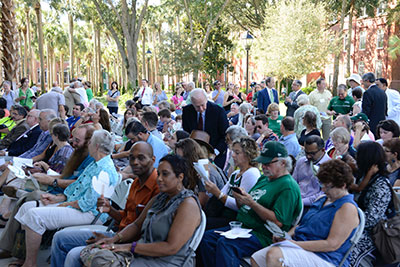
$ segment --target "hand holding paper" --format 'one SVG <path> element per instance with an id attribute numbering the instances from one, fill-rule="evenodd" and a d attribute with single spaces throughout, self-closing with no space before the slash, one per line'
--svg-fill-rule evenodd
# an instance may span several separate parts
<path id="1" fill-rule="evenodd" d="M 209 180 L 209 170 L 208 172 L 209 164 L 209 160 L 207 159 L 201 159 L 197 161 L 199 162 L 194 162 L 193 164 L 195 169 L 198 173 L 202 179 L 203 180 L 210 181 Z M 204 185 L 204 181 L 203 182 Z"/>
<path id="2" fill-rule="evenodd" d="M 110 198 L 114 192 L 115 187 L 111 185 L 110 184 L 109 176 L 107 172 L 101 171 L 98 177 L 94 176 L 93 175 L 92 181 L 92 185 L 95 191 L 103 197 Z M 101 206 L 99 209 L 101 213 L 102 211 Z"/>

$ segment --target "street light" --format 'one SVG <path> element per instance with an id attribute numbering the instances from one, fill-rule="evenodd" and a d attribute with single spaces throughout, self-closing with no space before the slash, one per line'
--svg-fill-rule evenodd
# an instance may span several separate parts
<path id="1" fill-rule="evenodd" d="M 248 30 L 246 33 L 246 37 L 244 38 L 245 42 L 246 58 L 246 94 L 248 94 L 249 80 L 249 52 L 252 42 L 254 38 L 250 33 Z"/>
<path id="2" fill-rule="evenodd" d="M 146 52 L 147 60 L 147 78 L 149 81 L 150 82 L 151 82 L 150 71 L 150 61 L 151 55 L 152 53 L 150 49 L 149 48 Z"/>

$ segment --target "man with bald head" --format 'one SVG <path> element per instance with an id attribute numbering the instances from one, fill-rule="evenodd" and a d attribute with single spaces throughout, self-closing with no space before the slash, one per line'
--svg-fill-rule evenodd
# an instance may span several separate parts
<path id="1" fill-rule="evenodd" d="M 132 184 L 128 197 L 125 209 L 121 211 L 117 210 L 111 206 L 109 200 L 101 197 L 97 201 L 98 208 L 102 207 L 102 211 L 107 213 L 115 220 L 119 227 L 119 231 L 131 223 L 134 222 L 146 205 L 153 197 L 159 193 L 158 185 L 156 181 L 157 177 L 157 171 L 153 166 L 155 159 L 151 145 L 142 141 L 138 141 L 132 147 L 130 151 L 129 160 L 130 167 L 132 171 L 137 177 Z M 104 237 L 110 237 L 115 235 L 120 237 L 119 232 L 115 234 L 110 232 L 93 232 L 81 229 L 75 231 L 67 229 L 56 233 L 53 239 L 51 251 L 51 266 L 80 266 L 80 252 L 88 243 L 92 243 Z"/>
<path id="2" fill-rule="evenodd" d="M 225 159 L 223 156 L 226 150 L 227 146 L 225 142 L 225 133 L 229 125 L 226 114 L 223 108 L 207 100 L 207 94 L 202 88 L 196 88 L 190 93 L 191 104 L 184 107 L 182 117 L 184 130 L 190 133 L 194 130 L 199 130 L 207 132 L 210 136 L 210 145 L 213 146 L 216 155 L 215 162 L 219 167 L 223 168 Z"/>

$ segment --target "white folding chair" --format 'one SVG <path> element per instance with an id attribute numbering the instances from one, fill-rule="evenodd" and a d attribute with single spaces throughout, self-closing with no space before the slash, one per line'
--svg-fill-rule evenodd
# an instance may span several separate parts
<path id="1" fill-rule="evenodd" d="M 358 213 L 360 222 L 354 234 L 350 240 L 351 244 L 350 248 L 348 250 L 344 256 L 342 260 L 338 266 L 339 267 L 343 266 L 344 262 L 345 262 L 354 246 L 355 246 L 360 239 L 362 235 L 364 229 L 365 223 L 365 217 L 363 212 L 359 207 L 358 209 Z"/>
<path id="2" fill-rule="evenodd" d="M 192 240 L 191 241 L 189 245 L 190 249 L 190 252 L 186 258 L 182 266 L 186 266 L 187 262 L 189 261 L 191 257 L 194 257 L 196 249 L 197 249 L 201 241 L 205 231 L 206 225 L 206 216 L 202 209 L 201 212 L 201 222 L 199 226 L 196 230 Z"/>

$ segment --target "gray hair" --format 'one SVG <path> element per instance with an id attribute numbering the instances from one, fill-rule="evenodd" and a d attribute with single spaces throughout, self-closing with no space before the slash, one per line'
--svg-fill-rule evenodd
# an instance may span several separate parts
<path id="1" fill-rule="evenodd" d="M 200 88 L 197 88 L 193 89 L 190 93 L 189 98 L 190 96 L 190 101 L 193 102 L 192 100 L 193 98 L 197 98 L 201 95 L 203 95 L 207 100 L 207 94 L 204 89 Z"/>
<path id="2" fill-rule="evenodd" d="M 297 100 L 297 104 L 300 106 L 306 105 L 309 104 L 309 99 L 308 95 L 304 94 L 300 94 L 302 95 L 298 96 Z"/>
<path id="3" fill-rule="evenodd" d="M 44 113 L 45 114 L 46 114 L 45 118 L 47 121 L 51 121 L 52 119 L 57 118 L 57 115 L 55 111 L 51 109 L 45 109 L 41 110 L 40 114 Z"/>
<path id="4" fill-rule="evenodd" d="M 163 100 L 159 102 L 158 105 L 158 106 L 160 110 L 165 108 L 166 109 L 170 109 L 170 104 L 167 100 Z M 162 107 L 164 108 L 161 108 Z"/>
<path id="5" fill-rule="evenodd" d="M 94 131 L 94 132 L 91 139 L 91 143 L 92 143 L 99 146 L 99 150 L 104 153 L 108 155 L 109 155 L 113 152 L 114 146 L 114 141 L 111 135 L 108 131 L 101 129 Z"/>
<path id="6" fill-rule="evenodd" d="M 347 86 L 344 84 L 339 84 L 337 88 L 337 91 L 342 90 L 347 91 Z"/>
<path id="7" fill-rule="evenodd" d="M 341 115 L 343 114 L 339 115 L 336 119 L 342 120 L 344 124 L 345 124 L 348 131 L 349 133 L 351 130 L 352 123 L 350 117 L 347 115 Z"/>
<path id="8" fill-rule="evenodd" d="M 7 80 L 6 79 L 3 83 L 3 87 L 5 83 L 6 84 L 10 86 L 11 88 L 11 82 Z"/>
<path id="9" fill-rule="evenodd" d="M 100 102 L 97 102 L 95 105 L 95 109 L 97 110 L 98 109 L 104 109 L 104 105 Z"/>
<path id="10" fill-rule="evenodd" d="M 293 162 L 291 157 L 289 156 L 287 157 L 280 157 L 276 159 L 279 161 L 283 161 L 285 162 L 285 166 L 286 170 L 290 173 L 292 171 L 293 167 Z"/>
<path id="11" fill-rule="evenodd" d="M 367 73 L 362 76 L 362 80 L 365 81 L 367 81 L 371 83 L 374 83 L 376 79 L 375 74 L 371 72 L 369 72 Z"/>
<path id="12" fill-rule="evenodd" d="M 252 109 L 252 105 L 249 103 L 242 103 L 239 107 L 239 112 L 243 113 L 244 114 L 250 113 L 251 109 Z"/>
<path id="13" fill-rule="evenodd" d="M 296 83 L 300 88 L 302 86 L 302 82 L 299 80 L 295 80 L 292 82 Z"/>
<path id="14" fill-rule="evenodd" d="M 330 138 L 331 136 L 332 140 L 334 140 L 343 144 L 349 144 L 350 140 L 350 134 L 348 130 L 346 128 L 342 127 L 337 127 L 339 128 L 335 128 L 330 134 Z"/>
<path id="15" fill-rule="evenodd" d="M 229 135 L 229 136 L 232 141 L 232 142 L 238 139 L 239 139 L 244 136 L 248 136 L 247 131 L 245 129 L 241 127 L 236 125 L 233 125 L 228 128 L 227 129 L 225 133 L 227 134 L 225 135 Z"/>
<path id="16" fill-rule="evenodd" d="M 190 82 L 187 84 L 187 88 L 188 87 L 192 89 L 196 88 L 195 87 L 195 83 L 194 82 Z"/>

